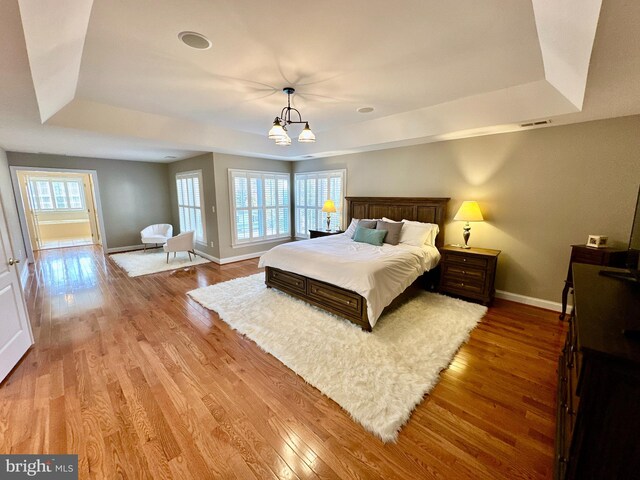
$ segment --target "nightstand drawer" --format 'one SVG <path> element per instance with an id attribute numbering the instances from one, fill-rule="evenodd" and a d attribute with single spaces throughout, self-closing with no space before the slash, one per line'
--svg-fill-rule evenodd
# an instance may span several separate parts
<path id="1" fill-rule="evenodd" d="M 456 278 L 452 278 L 444 277 L 442 287 L 446 288 L 447 290 L 456 291 L 463 293 L 474 293 L 481 294 L 484 292 L 485 286 L 483 282 L 473 281 L 469 281 L 461 280 Z"/>
<path id="2" fill-rule="evenodd" d="M 447 252 L 445 255 L 445 263 L 453 263 L 461 265 L 466 265 L 478 267 L 483 269 L 487 267 L 488 263 L 488 259 L 484 257 L 453 253 Z"/>
<path id="3" fill-rule="evenodd" d="M 486 273 L 486 269 L 475 268 L 471 265 L 463 265 L 455 263 L 445 263 L 443 268 L 444 268 L 443 274 L 446 278 L 457 279 L 462 281 L 473 282 L 484 284 Z"/>

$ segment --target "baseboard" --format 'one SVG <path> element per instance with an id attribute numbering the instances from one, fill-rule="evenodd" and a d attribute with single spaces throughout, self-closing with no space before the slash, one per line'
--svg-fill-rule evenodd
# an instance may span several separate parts
<path id="1" fill-rule="evenodd" d="M 263 255 L 266 251 L 259 252 L 231 257 L 221 258 L 214 257 L 198 250 L 195 250 L 197 254 L 214 262 L 221 265 L 232 263 L 240 261 L 259 257 Z"/>
<path id="2" fill-rule="evenodd" d="M 269 250 L 253 253 L 230 257 L 227 257 L 219 260 L 221 264 L 226 264 L 259 257 L 266 253 Z"/>
<path id="3" fill-rule="evenodd" d="M 108 248 L 106 252 L 110 254 L 112 253 L 116 253 L 144 249 L 144 245 L 142 244 L 138 244 L 140 245 L 134 245 L 119 247 Z"/>
<path id="4" fill-rule="evenodd" d="M 208 254 L 197 249 L 195 249 L 195 252 L 197 255 L 207 259 L 213 261 L 214 263 L 221 264 L 221 262 L 219 258 L 212 256 Z"/>
<path id="5" fill-rule="evenodd" d="M 562 311 L 562 304 L 558 302 L 555 302 L 534 297 L 527 296 L 504 291 L 498 290 L 496 292 L 496 297 L 507 300 L 523 304 L 530 305 L 549 310 L 560 312 Z"/>

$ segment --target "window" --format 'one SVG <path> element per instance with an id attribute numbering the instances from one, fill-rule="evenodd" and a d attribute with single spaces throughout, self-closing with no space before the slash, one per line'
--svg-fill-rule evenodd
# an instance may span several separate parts
<path id="1" fill-rule="evenodd" d="M 337 212 L 331 214 L 331 229 L 342 229 L 342 221 L 343 204 L 346 180 L 346 170 L 335 170 L 333 171 L 324 171 L 295 174 L 295 216 L 296 236 L 307 238 L 309 229 L 326 229 L 326 214 L 322 212 L 322 206 L 327 199 L 334 200 Z"/>
<path id="2" fill-rule="evenodd" d="M 233 227 L 233 245 L 251 243 L 280 238 L 287 238 L 291 237 L 290 214 L 290 174 L 236 170 L 229 169 L 231 215 Z"/>
<path id="3" fill-rule="evenodd" d="M 33 206 L 35 210 L 40 211 L 75 210 L 81 210 L 85 208 L 84 189 L 81 180 L 71 179 L 57 179 L 33 179 L 29 181 L 30 196 L 33 201 Z"/>
<path id="4" fill-rule="evenodd" d="M 179 212 L 180 232 L 194 231 L 196 241 L 202 244 L 206 244 L 205 229 L 205 221 L 203 215 L 203 209 L 202 172 L 198 171 L 180 173 L 176 175 L 177 199 Z"/>

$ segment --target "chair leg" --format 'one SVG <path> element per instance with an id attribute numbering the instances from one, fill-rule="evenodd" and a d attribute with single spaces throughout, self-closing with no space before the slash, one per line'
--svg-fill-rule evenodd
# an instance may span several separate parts
<path id="1" fill-rule="evenodd" d="M 191 252 L 189 251 L 188 250 L 189 260 L 191 263 Z"/>
<path id="2" fill-rule="evenodd" d="M 167 258 L 166 262 L 168 265 L 169 261 L 169 252 L 167 252 Z"/>
<path id="3" fill-rule="evenodd" d="M 147 243 L 143 244 L 144 252 L 146 252 L 146 244 Z"/>
<path id="4" fill-rule="evenodd" d="M 175 260 L 177 252 L 174 252 L 174 257 L 173 257 Z"/>

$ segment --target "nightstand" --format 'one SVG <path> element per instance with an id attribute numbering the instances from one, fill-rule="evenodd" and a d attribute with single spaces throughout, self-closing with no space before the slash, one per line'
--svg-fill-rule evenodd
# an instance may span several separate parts
<path id="1" fill-rule="evenodd" d="M 310 228 L 309 233 L 309 238 L 311 239 L 316 238 L 333 235 L 344 233 L 344 231 L 338 230 L 327 231 L 325 230 L 311 230 Z"/>
<path id="2" fill-rule="evenodd" d="M 440 280 L 439 291 L 445 293 L 476 300 L 488 305 L 493 300 L 495 292 L 495 279 L 497 260 L 500 250 L 473 248 L 465 249 L 449 245 L 446 245 L 439 250 L 442 256 L 440 264 Z"/>

